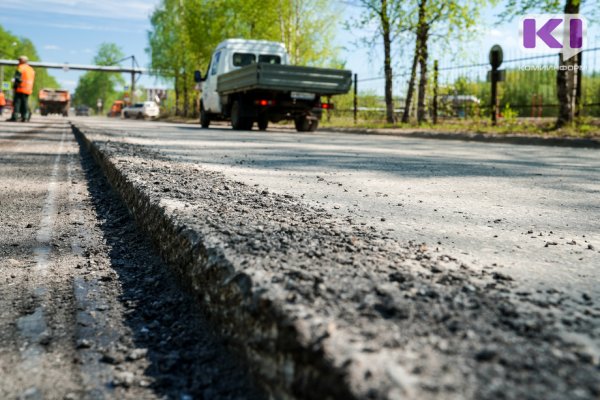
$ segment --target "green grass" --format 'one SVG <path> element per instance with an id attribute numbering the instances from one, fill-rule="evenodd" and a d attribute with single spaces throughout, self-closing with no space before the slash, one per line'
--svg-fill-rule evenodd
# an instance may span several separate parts
<path id="1" fill-rule="evenodd" d="M 492 126 L 490 119 L 474 117 L 467 119 L 442 119 L 436 126 L 429 122 L 419 125 L 415 123 L 404 124 L 400 123 L 391 124 L 379 119 L 359 119 L 356 125 L 352 117 L 345 117 L 331 116 L 330 120 L 324 115 L 320 124 L 321 128 L 345 128 L 398 130 L 398 132 L 408 133 L 416 131 L 423 132 L 446 133 L 450 134 L 467 133 L 499 135 L 519 135 L 553 137 L 594 138 L 600 138 L 600 118 L 580 118 L 573 125 L 555 129 L 555 118 L 540 118 L 536 119 L 526 118 L 504 118 L 500 119 L 497 126 Z M 170 116 L 163 116 L 159 119 L 166 122 L 187 123 L 198 123 L 197 118 L 190 118 Z M 281 121 L 280 125 L 293 126 L 292 122 Z"/>
<path id="2" fill-rule="evenodd" d="M 510 118 L 500 119 L 497 126 L 492 126 L 488 119 L 478 118 L 442 120 L 436 125 L 426 123 L 419 125 L 415 123 L 404 124 L 400 123 L 392 124 L 379 120 L 360 120 L 355 125 L 352 118 L 332 116 L 329 121 L 324 117 L 320 125 L 325 128 L 332 128 L 336 127 L 343 128 L 374 129 L 396 129 L 403 132 L 418 131 L 446 133 L 476 133 L 498 135 L 525 135 L 551 137 L 600 138 L 600 119 L 582 118 L 572 125 L 557 129 L 555 127 L 555 118 L 532 119 L 528 118 Z"/>

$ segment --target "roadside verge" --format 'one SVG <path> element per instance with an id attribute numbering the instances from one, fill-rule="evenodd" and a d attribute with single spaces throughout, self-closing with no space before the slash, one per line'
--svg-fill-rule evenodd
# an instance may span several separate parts
<path id="1" fill-rule="evenodd" d="M 462 133 L 452 133 L 400 129 L 377 129 L 324 127 L 323 130 L 341 133 L 356 134 L 382 135 L 444 140 L 451 140 L 472 141 L 494 143 L 501 143 L 523 145 L 552 146 L 568 147 L 587 148 L 600 148 L 600 139 L 590 138 L 580 138 L 552 137 L 512 134 L 504 134 Z"/>

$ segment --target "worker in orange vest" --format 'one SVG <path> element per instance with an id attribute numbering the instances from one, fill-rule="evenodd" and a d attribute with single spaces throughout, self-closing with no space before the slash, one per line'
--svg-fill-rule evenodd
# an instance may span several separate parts
<path id="1" fill-rule="evenodd" d="M 2 90 L 0 88 L 0 116 L 2 115 L 4 107 L 6 106 L 6 99 L 4 94 Z"/>
<path id="2" fill-rule="evenodd" d="M 18 58 L 19 64 L 15 73 L 14 86 L 14 90 L 13 111 L 12 118 L 8 121 L 17 121 L 18 117 L 20 116 L 22 122 L 30 121 L 29 120 L 31 116 L 28 103 L 29 97 L 33 91 L 35 72 L 32 67 L 28 65 L 28 59 L 25 55 Z"/>

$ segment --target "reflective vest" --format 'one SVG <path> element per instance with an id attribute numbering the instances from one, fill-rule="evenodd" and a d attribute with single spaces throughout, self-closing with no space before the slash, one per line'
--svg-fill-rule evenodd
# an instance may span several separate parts
<path id="1" fill-rule="evenodd" d="M 6 106 L 6 101 L 4 93 L 0 92 L 0 107 Z"/>
<path id="2" fill-rule="evenodd" d="M 35 76 L 35 72 L 32 67 L 26 64 L 20 64 L 17 68 L 21 75 L 21 82 L 15 89 L 17 93 L 21 93 L 23 94 L 30 95 L 33 91 L 34 80 Z"/>

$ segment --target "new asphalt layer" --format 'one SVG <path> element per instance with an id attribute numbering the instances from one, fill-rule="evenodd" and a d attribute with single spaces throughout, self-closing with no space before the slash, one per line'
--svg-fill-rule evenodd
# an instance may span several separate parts
<path id="1" fill-rule="evenodd" d="M 216 331 L 244 356 L 257 380 L 276 398 L 596 398 L 600 393 L 598 380 L 599 362 L 598 250 L 597 155 L 594 150 L 574 149 L 573 157 L 565 150 L 503 145 L 456 145 L 395 138 L 376 139 L 334 134 L 297 135 L 288 131 L 242 132 L 143 122 L 75 121 L 72 127 L 117 192 L 184 287 L 199 301 Z"/>

